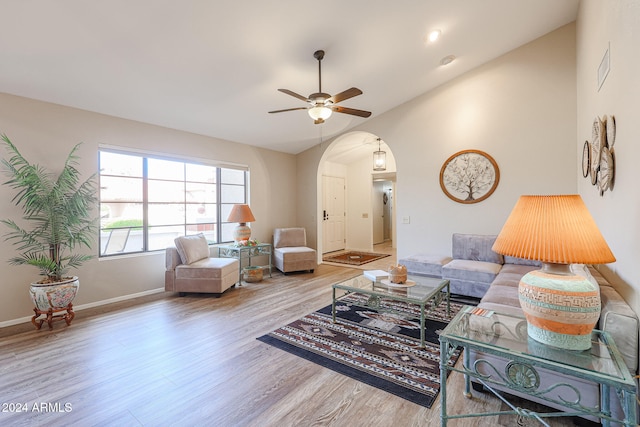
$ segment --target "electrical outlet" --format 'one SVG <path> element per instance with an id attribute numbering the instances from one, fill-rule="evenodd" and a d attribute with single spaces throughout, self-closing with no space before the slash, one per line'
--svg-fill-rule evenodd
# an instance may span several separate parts
<path id="1" fill-rule="evenodd" d="M 402 223 L 405 224 L 410 224 L 410 216 L 404 216 L 406 217 L 402 217 Z"/>

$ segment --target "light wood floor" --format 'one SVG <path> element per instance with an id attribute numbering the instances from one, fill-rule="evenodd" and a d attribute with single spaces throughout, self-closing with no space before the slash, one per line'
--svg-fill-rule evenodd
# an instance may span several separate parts
<path id="1" fill-rule="evenodd" d="M 70 327 L 57 323 L 52 331 L 37 331 L 30 325 L 0 329 L 0 410 L 0 426 L 169 426 L 439 426 L 440 400 L 428 409 L 381 391 L 260 342 L 256 338 L 331 302 L 331 284 L 356 275 L 360 270 L 323 264 L 312 274 L 274 274 L 273 278 L 231 289 L 219 299 L 205 294 L 181 296 L 162 294 L 79 312 Z M 462 376 L 455 373 L 449 377 L 449 409 L 460 413 L 479 409 L 496 410 L 500 402 L 490 396 L 476 393 L 472 400 L 461 397 Z M 495 418 L 449 422 L 451 426 L 497 425 Z M 395 257 L 385 258 L 379 266 L 370 265 L 366 268 L 386 268 Z"/>

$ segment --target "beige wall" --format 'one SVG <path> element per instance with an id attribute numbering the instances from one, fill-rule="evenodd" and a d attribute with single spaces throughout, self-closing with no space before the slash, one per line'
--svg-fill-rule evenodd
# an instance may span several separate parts
<path id="1" fill-rule="evenodd" d="M 395 159 L 397 168 L 396 201 L 397 250 L 399 258 L 416 253 L 451 253 L 451 234 L 455 232 L 497 234 L 520 194 L 576 193 L 577 189 L 576 136 L 575 25 L 570 24 L 492 61 L 436 89 L 390 111 L 374 117 L 358 129 L 379 136 L 389 145 Z M 439 187 L 439 172 L 444 161 L 455 152 L 467 149 L 479 149 L 493 156 L 500 169 L 501 177 L 499 186 L 493 195 L 483 202 L 470 205 L 455 203 L 445 196 Z M 306 219 L 307 230 L 317 230 L 309 218 L 316 217 L 315 190 L 315 178 L 322 153 L 332 144 L 328 141 L 298 155 L 299 196 L 305 199 L 298 206 L 299 220 Z M 402 217 L 410 217 L 410 224 L 403 224 Z"/>
<path id="2" fill-rule="evenodd" d="M 618 260 L 605 269 L 630 304 L 639 312 L 640 272 L 634 266 L 640 256 L 638 240 L 640 195 L 635 187 L 635 152 L 640 150 L 640 123 L 637 119 L 637 101 L 640 97 L 640 60 L 636 52 L 640 41 L 640 5 L 634 0 L 607 1 L 583 0 L 577 21 L 519 48 L 393 110 L 373 117 L 357 130 L 379 135 L 390 146 L 397 164 L 396 209 L 397 246 L 399 258 L 415 253 L 449 253 L 452 232 L 497 233 L 520 194 L 581 193 Z M 0 132 L 7 133 L 29 158 L 44 164 L 59 164 L 74 143 L 85 141 L 81 154 L 87 174 L 96 169 L 98 143 L 248 164 L 251 170 L 251 204 L 258 221 L 252 224 L 253 234 L 261 240 L 270 240 L 273 227 L 297 225 L 307 228 L 309 246 L 317 247 L 320 198 L 317 185 L 324 154 L 334 141 L 327 141 L 295 156 L 6 95 L 0 94 Z M 81 277 L 81 290 L 76 303 L 85 306 L 162 288 L 163 254 L 90 262 L 78 272 Z M 486 151 L 496 159 L 501 173 L 500 186 L 490 198 L 473 206 L 454 203 L 441 192 L 438 180 L 441 165 L 452 153 L 471 148 Z M 614 113 L 618 124 L 615 189 L 602 197 L 581 175 L 580 164 L 583 142 L 589 139 L 594 116 Z M 35 273 L 28 268 L 5 265 L 0 300 L 0 326 L 25 317 L 32 310 L 25 288 Z M 611 47 L 611 71 L 601 91 L 596 85 L 597 68 L 609 42 Z M 12 196 L 6 187 L 0 185 L 0 218 L 16 217 L 17 210 L 6 202 Z M 0 261 L 10 258 L 12 247 L 0 241 Z M 402 217 L 410 217 L 410 224 L 402 224 Z M 294 198 L 278 197 L 283 194 L 295 194 Z"/>
<path id="3" fill-rule="evenodd" d="M 296 193 L 296 156 L 197 135 L 8 95 L 0 94 L 0 133 L 5 133 L 18 147 L 26 158 L 47 167 L 55 168 L 63 162 L 72 146 L 79 142 L 84 142 L 80 152 L 83 173 L 87 175 L 97 170 L 97 152 L 99 143 L 195 158 L 212 159 L 248 165 L 250 170 L 251 206 L 257 221 L 251 224 L 254 237 L 261 241 L 271 241 L 273 227 L 295 224 L 296 218 L 296 203 L 292 197 L 277 197 Z M 79 308 L 136 294 L 151 292 L 164 287 L 164 252 L 150 254 L 90 261 L 77 271 L 81 283 L 79 294 L 73 304 Z M 0 290 L 0 326 L 15 323 L 32 313 L 32 305 L 28 297 L 28 285 L 39 274 L 34 268 L 10 266 L 5 262 L 14 254 L 14 247 L 0 240 L 0 261 L 4 272 Z M 0 185 L 0 218 L 19 219 L 20 211 L 9 202 L 14 195 L 8 187 Z"/>
<path id="4" fill-rule="evenodd" d="M 640 44 L 640 2 L 633 0 L 602 1 L 598 0 L 582 0 L 577 23 L 577 136 L 575 146 L 576 158 L 581 158 L 584 141 L 591 139 L 591 127 L 596 116 L 615 115 L 617 134 L 614 146 L 615 160 L 615 185 L 613 191 L 607 191 L 601 196 L 588 180 L 579 175 L 577 189 L 585 201 L 618 261 L 604 267 L 604 272 L 636 312 L 640 313 L 640 270 L 637 263 L 640 258 L 640 192 L 638 188 L 638 159 L 640 155 L 640 56 L 637 51 Z M 598 90 L 597 71 L 606 50 L 610 45 L 610 71 L 602 87 Z"/>

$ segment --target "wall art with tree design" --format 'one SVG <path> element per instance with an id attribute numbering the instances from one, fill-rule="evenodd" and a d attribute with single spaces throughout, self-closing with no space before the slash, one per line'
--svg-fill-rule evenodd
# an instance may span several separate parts
<path id="1" fill-rule="evenodd" d="M 486 199 L 494 192 L 498 185 L 499 181 L 499 169 L 494 159 L 486 153 L 478 150 L 463 150 L 453 155 L 446 160 L 443 165 L 440 172 L 440 185 L 444 193 L 451 199 L 457 202 L 466 204 L 477 203 Z"/>

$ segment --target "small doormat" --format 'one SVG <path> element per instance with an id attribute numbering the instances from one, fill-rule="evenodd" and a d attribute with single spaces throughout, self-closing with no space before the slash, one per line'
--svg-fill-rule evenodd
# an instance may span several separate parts
<path id="1" fill-rule="evenodd" d="M 361 265 L 383 258 L 390 256 L 391 255 L 385 254 L 353 251 L 350 251 L 335 255 L 324 256 L 322 261 L 352 265 Z"/>

